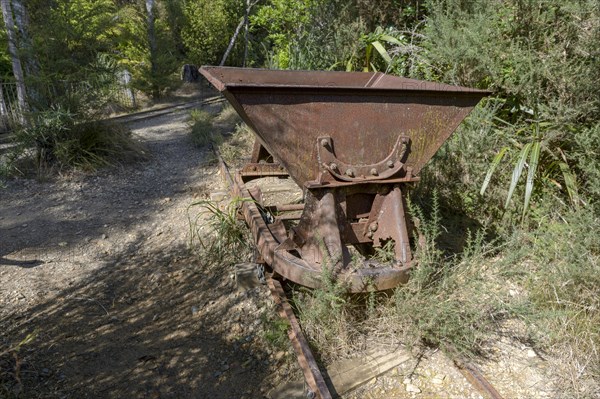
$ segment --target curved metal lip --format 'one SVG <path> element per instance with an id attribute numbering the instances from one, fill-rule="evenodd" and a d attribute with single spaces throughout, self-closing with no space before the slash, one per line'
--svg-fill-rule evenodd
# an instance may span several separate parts
<path id="1" fill-rule="evenodd" d="M 260 68 L 249 68 L 202 66 L 198 71 L 204 76 L 220 91 L 238 88 L 243 88 L 260 90 L 287 89 L 295 90 L 299 89 L 306 90 L 358 91 L 363 92 L 377 91 L 390 92 L 425 92 L 461 94 L 472 94 L 480 96 L 485 96 L 492 93 L 490 91 L 446 84 L 437 82 L 431 82 L 390 75 L 380 72 L 354 72 L 332 71 L 284 70 L 275 70 Z M 226 81 L 225 76 L 215 76 L 220 72 L 239 73 L 256 76 L 260 75 L 267 76 L 270 72 L 279 76 L 287 75 L 296 79 L 303 74 L 308 79 L 312 76 L 321 79 L 325 77 L 330 77 L 330 81 L 325 83 L 305 84 L 289 82 L 290 83 Z M 361 85 L 338 84 L 335 79 L 346 78 L 353 76 L 366 83 Z"/>

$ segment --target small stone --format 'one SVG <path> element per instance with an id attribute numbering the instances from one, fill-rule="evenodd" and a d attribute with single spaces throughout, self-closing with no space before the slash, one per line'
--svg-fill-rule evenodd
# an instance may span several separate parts
<path id="1" fill-rule="evenodd" d="M 216 378 L 217 378 L 222 375 L 222 372 L 218 371 L 217 371 L 212 375 Z"/>
<path id="2" fill-rule="evenodd" d="M 22 224 L 22 227 L 26 228 L 27 226 L 28 228 L 28 224 Z"/>
<path id="3" fill-rule="evenodd" d="M 224 200 L 228 197 L 228 193 L 224 191 L 217 191 L 219 192 L 214 192 L 210 193 L 210 200 L 214 202 L 220 202 Z"/>
<path id="4" fill-rule="evenodd" d="M 431 381 L 432 383 L 438 385 L 442 384 L 445 378 L 445 376 L 440 374 L 437 374 Z"/>
<path id="5" fill-rule="evenodd" d="M 377 383 L 377 378 L 375 377 L 371 379 L 368 383 L 369 385 L 373 385 Z"/>
<path id="6" fill-rule="evenodd" d="M 106 239 L 109 237 L 105 234 L 102 234 L 102 239 Z"/>
<path id="7" fill-rule="evenodd" d="M 536 352 L 532 349 L 528 349 L 527 352 L 527 357 L 529 358 L 533 358 L 537 357 L 537 356 Z"/>
<path id="8" fill-rule="evenodd" d="M 197 314 L 199 310 L 197 306 L 192 306 L 191 309 L 192 315 L 196 315 Z"/>
<path id="9" fill-rule="evenodd" d="M 50 374 L 50 370 L 47 368 L 43 368 L 40 373 L 43 376 L 48 376 Z"/>
<path id="10" fill-rule="evenodd" d="M 406 385 L 406 391 L 410 393 L 421 393 L 421 389 L 416 386 L 410 383 Z"/>
<path id="11" fill-rule="evenodd" d="M 229 370 L 229 368 L 230 368 L 228 364 L 224 364 L 221 368 L 221 372 L 222 370 L 223 372 Z"/>
<path id="12" fill-rule="evenodd" d="M 64 247 L 68 245 L 68 243 L 66 242 L 61 242 L 57 244 L 61 247 Z"/>

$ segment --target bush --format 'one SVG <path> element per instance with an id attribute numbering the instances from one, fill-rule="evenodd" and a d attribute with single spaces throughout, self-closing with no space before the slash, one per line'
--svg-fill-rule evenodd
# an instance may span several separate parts
<path id="1" fill-rule="evenodd" d="M 191 134 L 193 143 L 200 147 L 205 147 L 216 142 L 220 136 L 213 134 L 213 116 L 207 112 L 202 110 L 194 110 L 190 112 L 191 122 Z"/>
<path id="2" fill-rule="evenodd" d="M 106 166 L 114 166 L 118 164 L 146 159 L 147 155 L 142 145 L 131 138 L 130 132 L 122 126 L 105 121 L 90 120 L 86 121 L 79 121 L 76 115 L 61 109 L 37 113 L 30 126 L 22 128 L 16 132 L 14 139 L 16 144 L 6 162 L 14 167 L 31 159 L 38 170 L 55 169 L 80 168 L 86 170 L 92 170 Z"/>
<path id="3" fill-rule="evenodd" d="M 597 67 L 598 48 L 595 41 L 600 35 L 600 16 L 598 6 L 592 2 L 583 2 L 550 0 L 497 2 L 440 0 L 430 2 L 430 13 L 421 45 L 431 66 L 427 72 L 418 72 L 425 77 L 436 77 L 445 82 L 485 88 L 494 90 L 501 105 L 495 112 L 491 133 L 496 145 L 478 153 L 466 153 L 465 159 L 476 164 L 471 170 L 483 181 L 485 171 L 480 165 L 490 164 L 500 151 L 510 167 L 504 167 L 496 171 L 508 187 L 523 181 L 513 174 L 513 166 L 527 156 L 524 175 L 530 174 L 533 202 L 550 201 L 559 206 L 569 203 L 576 208 L 581 204 L 574 177 L 578 176 L 579 186 L 585 189 L 586 201 L 596 201 L 598 190 L 594 183 L 583 183 L 586 176 L 596 176 L 588 164 L 590 153 L 588 145 L 596 141 L 600 99 L 597 94 L 600 89 L 600 71 Z M 527 200 L 515 201 L 519 213 L 526 213 Z M 526 187 L 516 187 L 515 194 L 524 197 Z M 532 149 L 531 154 L 523 150 L 528 146 Z M 489 138 L 480 137 L 489 144 Z M 534 156 L 535 147 L 539 152 Z"/>

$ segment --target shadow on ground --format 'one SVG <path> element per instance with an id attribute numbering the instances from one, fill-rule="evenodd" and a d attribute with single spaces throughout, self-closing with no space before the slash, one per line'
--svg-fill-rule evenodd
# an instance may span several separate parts
<path id="1" fill-rule="evenodd" d="M 238 319 L 259 320 L 262 310 L 248 308 L 246 294 L 236 293 L 234 285 L 226 270 L 209 270 L 190 255 L 186 248 L 174 247 L 167 252 L 135 254 L 128 252 L 118 256 L 88 278 L 62 291 L 55 297 L 30 309 L 26 314 L 12 315 L 0 321 L 3 338 L 15 343 L 34 331 L 37 339 L 22 348 L 17 357 L 21 362 L 19 376 L 21 383 L 14 376 L 2 382 L 13 392 L 21 392 L 22 397 L 109 398 L 257 398 L 266 388 L 265 378 L 270 374 L 267 356 L 256 342 L 262 338 L 252 330 L 246 330 L 249 323 L 237 323 Z"/>

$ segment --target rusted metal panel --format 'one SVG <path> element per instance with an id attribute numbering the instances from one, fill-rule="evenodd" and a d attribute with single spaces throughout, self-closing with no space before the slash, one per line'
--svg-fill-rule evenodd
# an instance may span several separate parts
<path id="1" fill-rule="evenodd" d="M 387 158 L 400 136 L 407 137 L 410 143 L 404 164 L 416 175 L 459 124 L 487 92 L 467 88 L 413 80 L 375 73 L 280 71 L 232 68 L 203 67 L 201 71 L 229 100 L 247 124 L 252 127 L 262 145 L 285 166 L 291 176 L 300 186 L 317 179 L 322 167 L 319 163 L 317 149 L 320 137 L 329 137 L 338 157 L 348 165 L 361 165 L 376 164 Z"/>
<path id="2" fill-rule="evenodd" d="M 279 217 L 265 214 L 268 210 L 260 207 L 260 193 L 254 193 L 254 202 L 242 203 L 245 218 L 252 231 L 261 256 L 280 276 L 300 284 L 315 288 L 322 286 L 322 272 L 325 267 L 352 292 L 389 289 L 407 280 L 409 268 L 413 265 L 410 238 L 410 226 L 406 217 L 403 190 L 407 183 L 419 181 L 417 174 L 475 105 L 487 92 L 372 73 L 277 71 L 231 68 L 202 67 L 201 71 L 227 98 L 257 136 L 252 159 L 236 176 L 235 186 L 236 196 L 253 197 L 243 183 L 259 176 L 284 176 L 286 171 L 304 191 L 305 202 L 297 225 L 287 231 L 283 221 L 297 218 L 298 214 Z M 386 263 L 377 262 L 370 257 L 377 248 L 385 247 L 389 242 L 394 260 Z M 351 252 L 351 246 L 366 257 L 360 261 Z"/>

